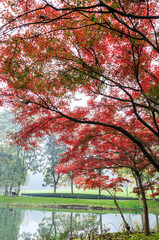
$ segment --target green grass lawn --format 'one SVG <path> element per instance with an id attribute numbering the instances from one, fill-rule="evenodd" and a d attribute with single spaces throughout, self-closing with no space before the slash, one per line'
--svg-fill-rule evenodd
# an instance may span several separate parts
<path id="1" fill-rule="evenodd" d="M 58 205 L 86 205 L 91 207 L 94 206 L 102 207 L 104 208 L 113 210 L 116 209 L 113 200 L 104 200 L 82 199 L 60 198 L 38 197 L 27 197 L 23 196 L 17 197 L 11 197 L 11 199 L 10 200 L 8 196 L 4 196 L 0 195 L 0 206 L 14 206 L 32 208 L 41 208 L 45 207 L 50 208 L 56 207 Z M 122 209 L 126 211 L 130 210 L 134 211 L 138 211 L 142 208 L 140 205 L 138 200 L 118 200 L 119 205 Z M 155 213 L 159 213 L 159 202 L 151 200 L 148 200 L 149 213 L 150 212 Z M 119 192 L 116 196 L 123 197 L 129 197 L 136 198 L 136 194 L 132 193 L 132 189 L 130 187 L 129 190 L 128 196 L 126 191 L 123 187 L 123 192 Z M 43 190 L 22 190 L 21 193 L 52 193 L 52 189 L 46 190 L 41 189 Z M 97 194 L 98 196 L 98 190 L 87 190 L 85 191 L 81 189 L 80 190 L 76 189 L 74 189 L 74 193 L 91 194 Z M 70 189 L 57 189 L 57 193 L 70 193 Z M 107 191 L 102 191 L 102 195 L 110 196 L 109 195 Z"/>
<path id="2" fill-rule="evenodd" d="M 89 199 L 91 200 L 83 199 L 76 199 L 60 198 L 56 198 L 36 197 L 22 197 L 24 196 L 16 197 L 11 197 L 11 200 L 8 196 L 4 196 L 0 195 L 0 206 L 15 206 L 19 207 L 36 208 L 41 208 L 45 207 L 50 208 L 56 207 L 58 205 L 80 205 L 95 206 L 102 207 L 108 209 L 112 209 L 112 210 L 116 208 L 114 204 L 113 200 L 95 200 Z M 122 209 L 126 211 L 130 210 L 135 211 L 139 211 L 141 207 L 138 200 L 118 200 L 119 205 Z M 159 213 L 159 202 L 151 200 L 148 200 L 149 212 L 155 213 Z"/>

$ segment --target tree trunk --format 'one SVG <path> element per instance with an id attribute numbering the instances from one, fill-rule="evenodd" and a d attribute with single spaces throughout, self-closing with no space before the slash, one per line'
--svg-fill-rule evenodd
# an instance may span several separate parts
<path id="1" fill-rule="evenodd" d="M 151 190 L 153 201 L 156 201 L 155 196 L 153 194 L 154 192 L 151 188 Z"/>
<path id="2" fill-rule="evenodd" d="M 55 218 L 55 212 L 52 212 L 52 221 L 50 225 L 48 233 L 49 233 L 48 237 L 50 240 L 53 232 L 53 226 L 54 228 L 54 234 L 56 238 L 56 231 Z M 53 238 L 52 237 L 52 239 L 53 239 Z"/>
<path id="3" fill-rule="evenodd" d="M 115 196 L 113 199 L 116 206 L 119 211 L 124 223 L 125 227 L 128 233 L 129 231 L 130 233 L 130 227 L 128 223 L 126 221 L 121 209 L 118 204 L 115 198 Z"/>
<path id="4" fill-rule="evenodd" d="M 141 187 L 139 185 L 138 178 L 135 172 L 132 170 L 132 174 L 135 180 L 136 183 L 136 187 L 137 186 Z M 140 194 L 137 194 L 137 197 L 138 195 L 140 205 L 142 205 L 142 199 Z"/>
<path id="5" fill-rule="evenodd" d="M 8 192 L 9 194 L 8 190 L 8 186 L 5 186 L 5 194 L 4 192 L 5 196 L 8 196 Z"/>
<path id="6" fill-rule="evenodd" d="M 158 214 L 155 214 L 156 218 L 156 229 L 158 232 L 159 228 L 159 223 Z"/>
<path id="7" fill-rule="evenodd" d="M 101 195 L 101 188 L 99 187 L 98 191 L 99 189 L 99 198 Z"/>
<path id="8" fill-rule="evenodd" d="M 141 216 L 141 231 L 144 232 L 144 213 L 142 211 Z"/>
<path id="9" fill-rule="evenodd" d="M 146 198 L 145 191 L 142 184 L 141 176 L 137 170 L 135 173 L 138 179 L 138 182 L 140 187 L 142 198 L 143 205 L 144 215 L 144 231 L 145 235 L 150 235 L 149 222 L 148 209 L 147 202 Z"/>
<path id="10" fill-rule="evenodd" d="M 102 214 L 100 214 L 100 232 L 102 235 L 103 231 L 102 218 Z"/>
<path id="11" fill-rule="evenodd" d="M 73 225 L 73 213 L 71 211 L 70 216 L 70 238 L 72 238 L 73 230 L 72 223 Z"/>
<path id="12" fill-rule="evenodd" d="M 119 206 L 117 200 L 116 202 L 116 197 L 108 190 L 107 189 L 108 192 L 112 197 L 116 206 L 119 211 L 124 223 L 125 229 L 126 227 L 127 232 L 132 232 L 130 230 L 130 226 L 129 225 L 126 221 L 121 209 Z"/>
<path id="13" fill-rule="evenodd" d="M 140 193 L 138 196 L 140 205 L 142 205 L 142 199 Z"/>
<path id="14" fill-rule="evenodd" d="M 54 181 L 54 194 L 56 194 L 57 185 Z"/>
<path id="15" fill-rule="evenodd" d="M 54 170 L 54 168 L 51 173 L 51 174 L 53 178 L 54 189 L 54 193 L 55 195 L 56 191 L 59 179 L 60 175 L 59 173 L 57 176 L 57 180 L 56 178 L 56 174 Z"/>
<path id="16" fill-rule="evenodd" d="M 11 198 L 12 193 L 12 189 L 13 185 L 11 185 L 9 189 L 9 197 Z"/>
<path id="17" fill-rule="evenodd" d="M 73 191 L 73 178 L 71 178 L 71 194 L 75 193 Z"/>
<path id="18" fill-rule="evenodd" d="M 17 196 L 19 196 L 21 184 L 19 181 L 17 191 Z"/>

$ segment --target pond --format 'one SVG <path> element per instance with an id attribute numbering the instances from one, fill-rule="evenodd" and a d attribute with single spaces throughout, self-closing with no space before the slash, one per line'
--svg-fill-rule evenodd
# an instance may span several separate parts
<path id="1" fill-rule="evenodd" d="M 58 210 L 50 211 L 45 211 L 29 210 L 10 208 L 0 208 L 0 231 L 1 239 L 6 240 L 27 240 L 48 239 L 52 239 L 56 240 L 61 239 L 67 239 L 67 237 L 76 236 L 85 236 L 92 231 L 95 231 L 100 233 L 105 231 L 112 232 L 122 231 L 123 227 L 123 223 L 120 215 L 112 213 L 94 213 L 86 212 L 88 213 L 72 212 L 63 212 Z M 142 214 L 135 214 L 125 213 L 124 215 L 127 221 L 134 230 L 141 230 L 142 228 L 143 217 Z M 159 225 L 159 215 L 149 214 L 151 229 L 156 229 Z"/>

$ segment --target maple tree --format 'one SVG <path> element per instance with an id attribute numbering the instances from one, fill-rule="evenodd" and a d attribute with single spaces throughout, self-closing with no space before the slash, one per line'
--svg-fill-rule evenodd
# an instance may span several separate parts
<path id="1" fill-rule="evenodd" d="M 64 177 L 63 179 L 65 180 L 61 181 L 65 184 L 66 187 L 68 183 L 69 186 L 70 184 L 71 190 L 71 194 L 75 193 L 74 192 L 74 186 L 75 174 L 73 169 L 72 168 L 72 164 L 70 164 L 65 168 L 65 165 L 60 165 L 61 164 L 59 163 L 56 168 L 55 170 L 57 171 L 55 172 L 62 173 Z M 59 166 L 60 166 L 60 170 L 59 171 Z M 70 163 L 70 159 L 69 162 Z"/>
<path id="2" fill-rule="evenodd" d="M 3 84 L 1 91 L 1 104 L 7 104 L 17 113 L 17 117 L 24 129 L 16 136 L 24 142 L 29 138 L 36 144 L 36 135 L 42 136 L 46 133 L 54 131 L 60 126 L 63 131 L 69 126 L 76 130 L 80 125 L 97 125 L 105 131 L 110 131 L 114 134 L 120 132 L 137 145 L 140 150 L 153 166 L 159 171 L 158 155 L 152 149 L 153 143 L 158 144 L 159 129 L 158 124 L 158 103 L 158 72 L 157 64 L 158 42 L 158 29 L 157 22 L 159 18 L 158 14 L 157 1 L 149 1 L 141 2 L 124 0 L 108 1 L 85 1 L 79 4 L 75 1 L 59 1 L 49 3 L 45 1 L 38 2 L 34 1 L 22 1 L 3 1 L 4 8 L 1 13 L 1 18 L 4 24 L 1 28 L 1 66 L 0 71 Z M 71 109 L 71 103 L 77 92 L 81 92 L 88 96 L 87 107 L 82 107 Z M 147 134 L 154 138 L 151 144 L 147 144 Z"/>
<path id="3" fill-rule="evenodd" d="M 143 182 L 143 178 L 144 168 L 152 171 L 149 163 L 146 158 L 144 160 L 142 155 L 134 144 L 134 147 L 131 142 L 126 139 L 121 135 L 112 136 L 111 133 L 103 133 L 99 134 L 99 128 L 93 128 L 88 129 L 87 127 L 87 132 L 83 131 L 86 129 L 81 129 L 70 147 L 63 157 L 60 164 L 57 169 L 64 174 L 72 170 L 76 179 L 75 183 L 80 187 L 87 188 L 100 188 L 101 190 L 106 189 L 113 198 L 116 205 L 122 216 L 122 212 L 118 205 L 114 194 L 112 194 L 111 189 L 115 190 L 116 194 L 117 185 L 122 185 L 122 181 L 127 181 L 124 178 L 115 176 L 113 180 L 107 175 L 102 175 L 100 170 L 111 169 L 119 169 L 121 168 L 130 169 L 135 177 L 138 187 L 134 187 L 134 192 L 142 196 L 142 200 L 144 213 L 144 225 L 145 235 L 150 233 L 149 227 L 148 206 L 147 207 L 146 192 L 148 190 L 153 189 L 153 184 L 148 181 Z M 126 229 L 130 230 L 124 219 L 123 219 Z M 67 142 L 67 137 L 62 136 L 61 138 Z M 68 136 L 73 138 L 74 131 Z M 70 163 L 70 159 L 72 160 Z"/>
<path id="4" fill-rule="evenodd" d="M 3 1 L 4 10 L 2 7 L 1 15 L 2 23 L 0 36 L 1 46 L 0 65 L 1 94 L 0 103 L 10 107 L 17 115 L 17 120 L 23 128 L 14 137 L 15 141 L 22 145 L 36 144 L 39 137 L 56 132 L 63 132 L 63 140 L 72 147 L 78 133 L 84 132 L 83 138 L 88 140 L 90 136 L 86 132 L 95 131 L 95 135 L 105 135 L 108 142 L 110 138 L 116 144 L 120 139 L 122 145 L 133 146 L 141 161 L 138 162 L 138 168 L 150 164 L 159 172 L 158 150 L 154 147 L 159 144 L 159 128 L 158 124 L 159 102 L 158 90 L 159 86 L 158 55 L 159 51 L 158 32 L 159 13 L 157 0 L 138 1 L 120 0 L 110 1 L 106 0 L 100 1 L 87 0 L 83 1 L 49 1 L 45 0 L 39 1 L 30 0 L 24 1 L 19 0 L 15 1 Z M 86 106 L 72 107 L 72 101 L 78 100 L 77 93 L 82 93 L 87 98 Z M 121 158 L 124 164 L 124 154 Z M 78 167 L 81 164 L 77 161 Z"/>
<path id="5" fill-rule="evenodd" d="M 70 171 L 71 168 L 74 173 L 76 179 L 78 176 L 78 185 L 87 188 L 95 188 L 99 187 L 104 190 L 110 184 L 106 183 L 109 179 L 111 188 L 115 187 L 115 184 L 120 184 L 119 179 L 111 181 L 108 176 L 102 176 L 100 170 L 109 169 L 114 170 L 123 168 L 130 169 L 134 176 L 137 182 L 138 188 L 134 189 L 141 193 L 143 205 L 144 213 L 144 218 L 145 226 L 144 224 L 145 234 L 149 234 L 149 224 L 148 209 L 146 197 L 146 190 L 151 188 L 148 181 L 143 183 L 143 172 L 145 168 L 149 170 L 151 166 L 149 162 L 142 154 L 135 144 L 132 144 L 132 142 L 122 135 L 118 133 L 114 136 L 111 132 L 107 133 L 103 132 L 103 129 L 99 129 L 99 127 L 96 126 L 87 128 L 87 132 L 85 128 L 81 128 L 77 135 L 76 131 L 76 138 L 74 138 L 74 131 L 70 132 L 69 138 L 74 139 L 61 160 L 61 162 L 57 169 L 64 174 Z M 61 138 L 64 141 L 68 142 L 66 133 L 65 132 Z M 150 143 L 152 140 L 150 137 L 149 139 Z M 70 159 L 72 160 L 70 163 Z"/>
<path id="6" fill-rule="evenodd" d="M 92 189 L 99 188 L 99 186 L 101 190 L 105 190 L 109 193 L 113 200 L 115 204 L 115 205 L 119 211 L 124 223 L 124 228 L 125 226 L 126 231 L 130 232 L 130 227 L 126 220 L 120 207 L 116 199 L 116 196 L 117 192 L 122 191 L 121 187 L 123 187 L 123 183 L 127 181 L 129 181 L 128 180 L 121 177 L 110 178 L 110 177 L 106 175 L 102 175 L 101 173 L 97 172 L 86 172 L 85 170 L 83 177 L 77 177 L 76 179 L 76 183 L 79 188 L 82 187 L 84 187 L 84 189 Z"/>
<path id="7" fill-rule="evenodd" d="M 149 191 L 152 193 L 150 194 L 149 194 L 153 199 L 155 202 L 155 196 L 159 195 L 158 190 L 158 172 L 156 173 L 154 169 L 150 167 L 151 168 L 145 169 L 144 168 L 141 172 L 142 184 L 145 192 Z M 133 174 L 134 177 L 136 182 L 136 187 L 134 187 L 133 192 L 135 192 L 139 197 L 140 203 L 141 201 L 141 191 L 139 186 L 138 181 L 135 175 Z"/>

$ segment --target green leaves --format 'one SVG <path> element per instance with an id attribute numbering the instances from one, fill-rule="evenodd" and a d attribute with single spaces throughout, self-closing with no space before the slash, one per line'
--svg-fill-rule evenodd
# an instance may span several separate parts
<path id="1" fill-rule="evenodd" d="M 99 17 L 98 19 L 95 14 L 91 14 L 90 21 L 94 22 L 98 22 L 99 21 Z"/>
<path id="2" fill-rule="evenodd" d="M 159 99 L 159 83 L 157 86 L 151 87 L 148 93 L 149 96 L 156 101 L 158 101 Z"/>

